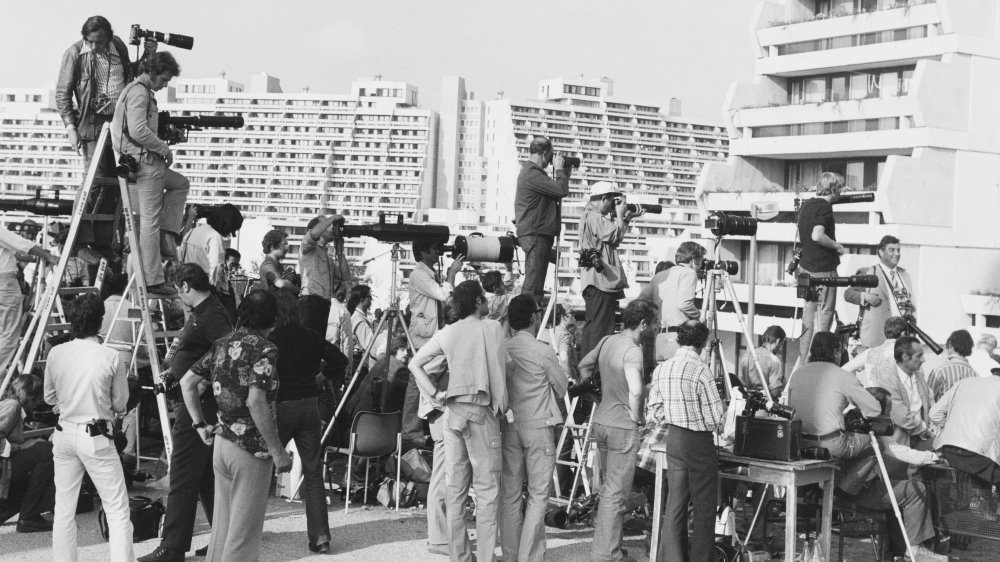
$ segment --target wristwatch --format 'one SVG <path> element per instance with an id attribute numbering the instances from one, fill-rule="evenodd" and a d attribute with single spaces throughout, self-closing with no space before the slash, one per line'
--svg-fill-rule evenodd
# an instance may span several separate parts
<path id="1" fill-rule="evenodd" d="M 207 423 L 204 420 L 197 423 L 192 423 L 192 428 L 196 430 L 205 427 L 207 427 Z"/>

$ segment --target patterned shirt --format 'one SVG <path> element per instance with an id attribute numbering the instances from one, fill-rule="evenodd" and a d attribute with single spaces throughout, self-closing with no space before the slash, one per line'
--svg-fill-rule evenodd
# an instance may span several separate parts
<path id="1" fill-rule="evenodd" d="M 954 352 L 950 352 L 948 359 L 945 363 L 932 370 L 928 377 L 928 385 L 931 391 L 933 399 L 936 402 L 956 383 L 960 380 L 971 377 L 976 377 L 977 373 L 966 358 Z"/>
<path id="2" fill-rule="evenodd" d="M 253 420 L 247 402 L 251 388 L 263 389 L 273 419 L 275 415 L 275 403 L 279 384 L 276 367 L 278 355 L 277 347 L 266 338 L 243 329 L 239 329 L 217 341 L 209 352 L 191 367 L 191 371 L 212 383 L 212 387 L 218 406 L 220 435 L 258 458 L 267 459 L 271 458 L 266 442 Z"/>
<path id="3" fill-rule="evenodd" d="M 125 85 L 124 67 L 117 51 L 113 44 L 109 44 L 103 52 L 94 50 L 95 69 L 96 73 L 95 80 L 97 87 L 97 95 L 106 97 L 110 101 L 110 105 L 102 113 L 100 103 L 96 108 L 98 112 L 107 115 L 111 115 L 115 105 Z"/>
<path id="4" fill-rule="evenodd" d="M 689 348 L 681 348 L 672 359 L 660 364 L 652 374 L 652 384 L 646 412 L 647 420 L 656 422 L 660 425 L 670 424 L 694 431 L 715 431 L 722 426 L 724 410 L 713 375 L 698 355 Z"/>

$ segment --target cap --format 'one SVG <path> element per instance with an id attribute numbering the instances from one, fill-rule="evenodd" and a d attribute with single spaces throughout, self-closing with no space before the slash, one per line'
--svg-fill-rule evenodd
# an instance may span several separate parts
<path id="1" fill-rule="evenodd" d="M 620 195 L 623 193 L 617 190 L 615 185 L 607 181 L 600 181 L 592 184 L 590 195 L 591 199 L 598 197 L 602 197 L 606 195 Z"/>

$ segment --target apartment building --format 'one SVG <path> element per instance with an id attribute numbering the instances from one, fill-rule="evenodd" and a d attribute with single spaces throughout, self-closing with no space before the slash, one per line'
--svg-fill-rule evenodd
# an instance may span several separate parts
<path id="1" fill-rule="evenodd" d="M 572 174 L 569 196 L 563 202 L 564 233 L 559 266 L 560 289 L 577 298 L 583 289 L 573 284 L 579 277 L 576 255 L 579 219 L 593 183 L 604 180 L 615 182 L 632 202 L 664 205 L 663 215 L 647 214 L 634 222 L 621 248 L 631 286 L 650 280 L 657 261 L 673 258 L 677 240 L 701 220 L 694 197 L 697 176 L 703 163 L 723 160 L 728 153 L 728 140 L 724 126 L 681 118 L 678 99 L 660 105 L 616 98 L 611 78 L 556 78 L 539 82 L 536 99 L 514 101 L 499 94 L 495 99 L 477 100 L 460 77 L 445 77 L 442 88 L 442 144 L 436 205 L 460 210 L 455 219 L 494 225 L 499 230 L 513 230 L 516 179 L 534 135 L 548 135 L 557 152 L 582 158 L 582 166 Z M 451 134 L 445 124 L 455 128 Z"/>
<path id="2" fill-rule="evenodd" d="M 800 330 L 790 319 L 800 302 L 784 269 L 794 247 L 795 198 L 808 198 L 819 174 L 828 169 L 844 175 L 849 189 L 876 192 L 873 204 L 834 205 L 838 240 L 849 248 L 839 271 L 844 276 L 877 262 L 874 247 L 884 234 L 896 235 L 903 242 L 901 266 L 910 271 L 920 327 L 940 341 L 975 318 L 976 330 L 1000 326 L 1000 315 L 974 293 L 995 290 L 1000 258 L 1000 227 L 995 219 L 1000 200 L 996 179 L 1000 170 L 1000 109 L 993 96 L 1000 79 L 1000 5 L 990 0 L 791 0 L 760 2 L 752 22 L 756 79 L 731 85 L 723 110 L 732 144 L 728 161 L 707 164 L 698 183 L 698 203 L 703 212 L 722 211 L 748 215 L 756 202 L 775 202 L 781 211 L 775 219 L 759 224 L 760 253 L 757 268 L 757 334 L 773 323 L 784 325 L 793 336 Z M 741 262 L 738 290 L 745 301 L 749 241 L 734 236 L 723 241 L 723 258 Z M 845 324 L 857 320 L 858 308 L 843 302 L 842 291 L 837 314 Z M 729 351 L 743 349 L 747 343 L 737 338 L 726 343 Z M 726 329 L 736 331 L 736 320 L 723 314 Z M 788 361 L 796 359 L 790 345 Z"/>

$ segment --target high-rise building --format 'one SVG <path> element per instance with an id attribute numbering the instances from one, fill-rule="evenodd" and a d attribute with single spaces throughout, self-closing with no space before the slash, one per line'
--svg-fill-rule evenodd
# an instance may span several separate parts
<path id="1" fill-rule="evenodd" d="M 919 326 L 940 341 L 952 330 L 969 325 L 971 314 L 993 327 L 1000 326 L 1000 317 L 986 314 L 985 304 L 971 304 L 973 293 L 995 290 L 1000 258 L 1000 227 L 995 219 L 1000 202 L 996 179 L 1000 166 L 1000 109 L 993 96 L 1000 80 L 1000 5 L 991 0 L 789 0 L 760 2 L 753 22 L 757 78 L 731 86 L 723 111 L 732 141 L 729 161 L 707 165 L 699 181 L 699 200 L 704 210 L 749 214 L 754 203 L 775 202 L 781 212 L 774 220 L 760 224 L 756 298 L 759 313 L 754 330 L 760 334 L 771 322 L 793 327 L 790 318 L 800 301 L 784 268 L 795 242 L 795 198 L 806 197 L 823 170 L 841 173 L 850 189 L 875 192 L 874 203 L 834 205 L 838 241 L 848 247 L 838 273 L 845 276 L 876 262 L 875 246 L 883 235 L 891 234 L 902 240 L 902 266 L 911 273 Z M 746 299 L 749 241 L 741 236 L 725 239 L 722 258 L 740 261 L 739 290 Z M 841 322 L 852 323 L 858 318 L 858 308 L 843 302 L 842 290 L 837 312 Z M 727 341 L 727 353 L 745 348 L 746 341 Z M 726 329 L 735 330 L 736 322 L 728 317 Z M 789 346 L 789 362 L 797 352 Z"/>
<path id="2" fill-rule="evenodd" d="M 44 198 L 55 195 L 50 191 L 59 190 L 71 199 L 82 178 L 82 160 L 69 145 L 62 120 L 55 108 L 54 90 L 42 88 L 0 88 L 0 197 L 12 197 L 21 198 L 35 195 L 38 189 L 42 189 Z"/>
<path id="3" fill-rule="evenodd" d="M 477 100 L 462 78 L 446 77 L 443 82 L 441 117 L 441 154 L 436 205 L 459 209 L 456 220 L 476 220 L 513 231 L 515 183 L 533 136 L 548 135 L 557 152 L 582 158 L 582 167 L 572 173 L 569 196 L 563 200 L 563 235 L 559 267 L 560 289 L 579 296 L 581 288 L 572 285 L 579 276 L 577 257 L 579 219 L 593 183 L 604 180 L 615 182 L 631 202 L 664 205 L 663 215 L 648 214 L 634 221 L 620 250 L 632 285 L 650 280 L 658 260 L 672 260 L 678 242 L 671 239 L 683 235 L 700 220 L 694 196 L 696 178 L 703 163 L 723 160 L 729 152 L 724 126 L 681 118 L 679 100 L 671 100 L 664 106 L 615 98 L 612 79 L 552 79 L 539 82 L 537 99 L 515 101 L 499 95 L 497 99 Z"/>

